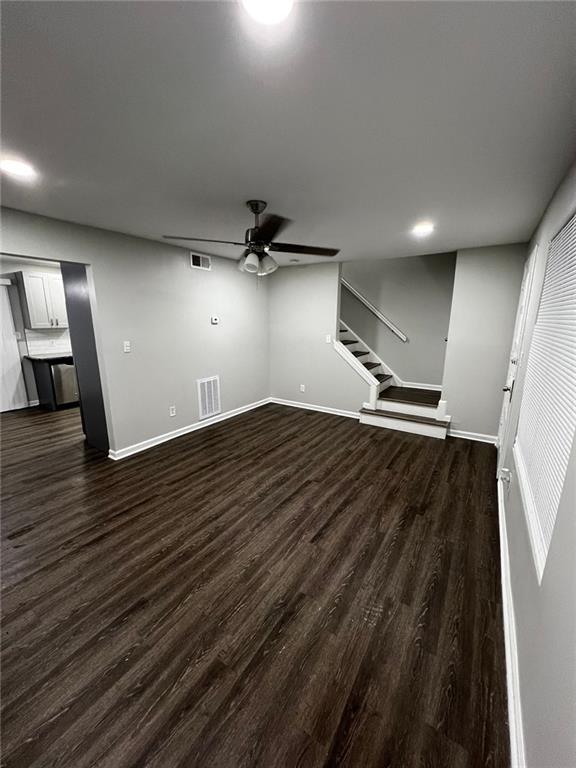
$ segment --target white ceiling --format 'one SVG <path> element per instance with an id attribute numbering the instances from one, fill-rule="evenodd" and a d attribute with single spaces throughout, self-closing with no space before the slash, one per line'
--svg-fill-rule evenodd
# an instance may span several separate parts
<path id="1" fill-rule="evenodd" d="M 4 2 L 3 7 L 3 150 L 24 156 L 38 167 L 42 182 L 31 187 L 3 180 L 3 205 L 157 239 L 165 232 L 239 240 L 252 220 L 242 201 L 254 197 L 268 199 L 270 210 L 295 220 L 280 239 L 341 248 L 341 259 L 390 257 L 528 240 L 552 192 L 576 155 L 576 3 L 412 2 L 300 3 L 282 28 L 262 28 L 249 21 L 238 4 L 207 2 Z M 436 235 L 421 244 L 407 234 L 414 221 L 424 217 L 437 221 Z M 208 252 L 237 257 L 239 248 L 204 248 Z"/>

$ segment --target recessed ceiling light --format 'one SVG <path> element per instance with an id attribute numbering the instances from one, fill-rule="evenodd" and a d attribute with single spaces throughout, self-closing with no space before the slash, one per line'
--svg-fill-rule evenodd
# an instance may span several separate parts
<path id="1" fill-rule="evenodd" d="M 422 238 L 427 237 L 433 233 L 435 229 L 435 224 L 431 221 L 425 220 L 427 221 L 421 221 L 415 224 L 411 231 L 413 236 L 417 238 Z"/>
<path id="2" fill-rule="evenodd" d="M 242 0 L 242 4 L 244 8 L 250 16 L 260 23 L 268 25 L 276 24 L 286 19 L 293 7 L 293 0 Z"/>
<path id="3" fill-rule="evenodd" d="M 38 175 L 34 167 L 30 164 L 22 160 L 14 158 L 4 157 L 0 161 L 0 170 L 7 175 L 16 179 L 24 181 L 34 181 Z"/>

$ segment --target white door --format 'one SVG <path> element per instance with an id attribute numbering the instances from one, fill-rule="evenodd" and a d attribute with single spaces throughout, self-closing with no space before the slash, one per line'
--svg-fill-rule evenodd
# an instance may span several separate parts
<path id="1" fill-rule="evenodd" d="M 61 328 L 68 328 L 68 323 L 66 309 L 64 288 L 63 287 L 63 278 L 59 275 L 48 275 L 47 279 L 49 287 L 49 295 L 52 313 L 51 317 L 54 321 L 54 325 Z"/>
<path id="2" fill-rule="evenodd" d="M 537 246 L 529 256 L 525 266 L 517 312 L 508 369 L 498 433 L 498 467 L 500 471 L 508 447 L 509 433 L 509 417 L 510 405 L 514 391 L 514 385 L 519 365 L 526 323 L 528 301 L 531 291 Z"/>
<path id="3" fill-rule="evenodd" d="M 0 408 L 2 412 L 9 411 L 28 406 L 27 396 L 18 346 L 8 294 L 8 288 L 0 285 L 1 323 L 1 349 L 0 354 L 1 360 L 0 383 Z"/>
<path id="4" fill-rule="evenodd" d="M 50 328 L 54 326 L 51 311 L 51 306 L 48 281 L 45 274 L 41 273 L 25 273 L 23 277 L 27 304 L 31 327 L 35 329 Z"/>

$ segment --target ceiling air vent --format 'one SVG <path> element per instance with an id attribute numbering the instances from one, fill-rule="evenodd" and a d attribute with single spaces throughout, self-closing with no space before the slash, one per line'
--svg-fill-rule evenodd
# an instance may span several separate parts
<path id="1" fill-rule="evenodd" d="M 199 412 L 199 418 L 202 419 L 218 414 L 221 410 L 220 403 L 220 394 L 219 375 L 211 377 L 197 380 L 198 390 Z"/>
<path id="2" fill-rule="evenodd" d="M 211 258 L 208 256 L 190 253 L 190 259 L 191 267 L 194 268 L 206 270 L 211 270 Z"/>

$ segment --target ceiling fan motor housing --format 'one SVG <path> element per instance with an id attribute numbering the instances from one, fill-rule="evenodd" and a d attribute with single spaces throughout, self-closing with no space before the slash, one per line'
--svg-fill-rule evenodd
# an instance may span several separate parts
<path id="1" fill-rule="evenodd" d="M 269 244 L 260 240 L 259 231 L 258 227 L 253 227 L 246 230 L 245 239 L 246 246 L 250 248 L 251 251 L 261 254 L 267 250 Z"/>

